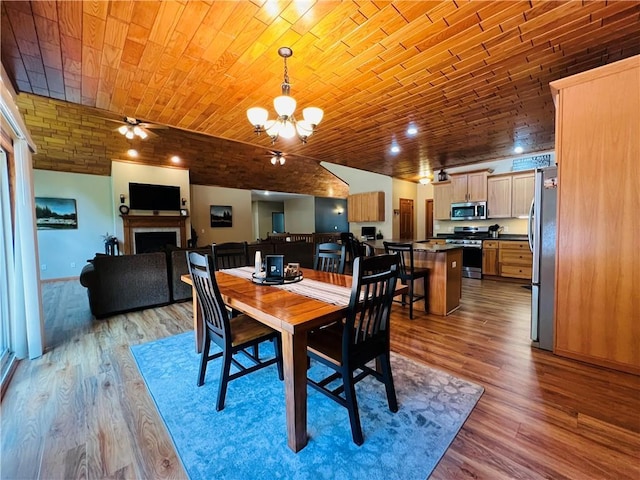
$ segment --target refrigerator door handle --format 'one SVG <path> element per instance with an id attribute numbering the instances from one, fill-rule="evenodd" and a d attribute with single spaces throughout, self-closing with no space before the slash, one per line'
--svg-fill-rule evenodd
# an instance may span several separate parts
<path id="1" fill-rule="evenodd" d="M 528 222 L 527 226 L 528 228 L 527 232 L 529 247 L 531 252 L 533 252 L 533 232 L 534 210 L 534 205 L 535 199 L 532 199 L 529 211 L 528 218 Z"/>

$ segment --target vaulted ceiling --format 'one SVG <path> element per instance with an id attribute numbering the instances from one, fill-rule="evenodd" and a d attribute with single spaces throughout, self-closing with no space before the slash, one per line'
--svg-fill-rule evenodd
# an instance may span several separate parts
<path id="1" fill-rule="evenodd" d="M 36 168 L 108 174 L 111 159 L 121 157 L 132 144 L 113 130 L 123 116 L 172 127 L 138 143 L 142 162 L 167 165 L 169 153 L 180 155 L 191 172 L 193 183 L 311 193 L 323 196 L 343 196 L 345 186 L 318 165 L 321 160 L 414 181 L 433 170 L 511 156 L 516 143 L 529 154 L 554 148 L 554 107 L 548 82 L 640 53 L 640 2 L 463 1 L 244 1 L 240 2 L 194 1 L 2 1 L 2 62 L 17 91 L 32 95 L 20 95 L 19 104 L 40 150 L 34 159 Z M 277 48 L 289 45 L 295 53 L 287 61 L 292 93 L 300 109 L 315 105 L 325 110 L 325 117 L 307 144 L 279 139 L 273 147 L 267 136 L 255 136 L 246 116 L 247 107 L 264 106 L 273 115 L 272 99 L 280 93 L 284 65 Z M 266 152 L 274 148 L 288 153 L 287 164 L 273 167 Z M 410 122 L 419 129 L 414 137 L 405 133 Z M 397 155 L 389 152 L 393 141 L 401 148 Z"/>

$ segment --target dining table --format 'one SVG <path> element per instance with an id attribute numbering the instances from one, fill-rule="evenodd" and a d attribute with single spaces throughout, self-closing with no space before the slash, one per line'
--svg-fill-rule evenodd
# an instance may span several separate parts
<path id="1" fill-rule="evenodd" d="M 228 307 L 246 314 L 281 333 L 284 377 L 287 441 L 289 448 L 296 453 L 304 448 L 307 442 L 307 334 L 311 330 L 344 318 L 346 314 L 352 283 L 352 276 L 301 268 L 302 278 L 297 287 L 287 288 L 287 285 L 267 285 L 256 283 L 251 279 L 250 267 L 242 267 L 238 269 L 222 270 L 215 273 L 216 280 L 223 300 Z M 201 353 L 205 336 L 202 314 L 197 302 L 197 296 L 189 273 L 181 276 L 182 281 L 192 286 L 193 292 L 193 316 L 196 351 Z M 398 282 L 396 290 L 398 294 L 406 292 L 407 288 Z M 322 290 L 328 291 L 331 295 L 322 297 Z"/>

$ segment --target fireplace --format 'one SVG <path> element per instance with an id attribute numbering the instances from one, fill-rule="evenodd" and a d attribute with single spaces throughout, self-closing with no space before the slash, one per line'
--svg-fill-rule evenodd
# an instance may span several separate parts
<path id="1" fill-rule="evenodd" d="M 158 249 L 162 249 L 167 243 L 171 243 L 179 247 L 186 246 L 186 216 L 163 216 L 155 215 L 151 216 L 135 215 L 122 215 L 124 232 L 124 254 L 143 253 L 138 247 L 138 236 L 143 234 L 141 238 L 144 243 L 151 237 L 150 242 L 158 243 L 162 242 Z M 143 246 L 144 251 L 149 247 Z M 145 234 L 156 234 L 150 236 Z M 167 240 L 173 240 L 173 242 Z"/>
<path id="2" fill-rule="evenodd" d="M 174 231 L 150 231 L 148 232 L 134 232 L 134 253 L 138 254 L 141 253 L 149 253 L 161 251 L 164 251 L 167 246 L 179 246 L 177 243 L 177 233 Z"/>

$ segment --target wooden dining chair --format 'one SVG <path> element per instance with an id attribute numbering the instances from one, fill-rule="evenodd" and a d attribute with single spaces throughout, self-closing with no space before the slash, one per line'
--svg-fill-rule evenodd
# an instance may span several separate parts
<path id="1" fill-rule="evenodd" d="M 428 290 L 429 272 L 428 268 L 415 267 L 413 245 L 410 243 L 388 242 L 383 242 L 386 253 L 399 255 L 399 277 L 402 283 L 409 286 L 408 293 L 402 295 L 401 302 L 403 306 L 409 303 L 409 317 L 413 320 L 413 304 L 417 301 L 424 300 L 425 313 L 428 309 L 428 301 L 426 295 Z M 414 282 L 422 278 L 424 282 L 424 295 L 416 295 L 414 289 Z"/>
<path id="2" fill-rule="evenodd" d="M 317 243 L 314 259 L 314 270 L 318 270 L 326 272 L 344 274 L 345 267 L 346 247 L 347 246 L 336 243 Z"/>
<path id="3" fill-rule="evenodd" d="M 217 270 L 247 266 L 249 264 L 248 251 L 248 246 L 247 242 L 228 242 L 224 243 L 212 243 L 213 262 L 216 270 Z"/>
<path id="4" fill-rule="evenodd" d="M 354 272 L 350 300 L 344 322 L 337 322 L 325 328 L 311 331 L 308 335 L 308 357 L 313 361 L 317 361 L 332 369 L 333 373 L 323 379 L 312 379 L 312 369 L 306 380 L 309 386 L 319 391 L 348 409 L 353 441 L 358 445 L 362 445 L 363 437 L 355 390 L 355 384 L 367 376 L 371 375 L 384 384 L 389 408 L 393 412 L 397 412 L 398 408 L 390 361 L 390 315 L 398 274 L 398 256 L 385 254 L 371 257 L 356 257 L 354 264 Z M 380 371 L 365 365 L 375 359 Z M 343 380 L 338 387 L 331 386 L 338 379 Z"/>
<path id="5" fill-rule="evenodd" d="M 216 410 L 220 411 L 224 408 L 227 386 L 230 381 L 271 365 L 277 363 L 278 377 L 283 381 L 281 337 L 278 332 L 245 314 L 240 313 L 232 318 L 223 301 L 216 281 L 213 261 L 211 255 L 188 251 L 187 256 L 190 274 L 195 288 L 205 327 L 205 337 L 201 356 L 197 386 L 203 386 L 208 362 L 222 356 L 221 371 Z M 265 360 L 259 358 L 259 345 L 266 341 L 274 341 L 275 356 Z M 211 342 L 217 345 L 223 350 L 210 355 Z M 236 355 L 241 353 L 247 361 L 243 364 L 236 359 Z M 239 370 L 231 374 L 231 364 Z M 248 348 L 253 346 L 253 351 L 249 353 Z"/>

